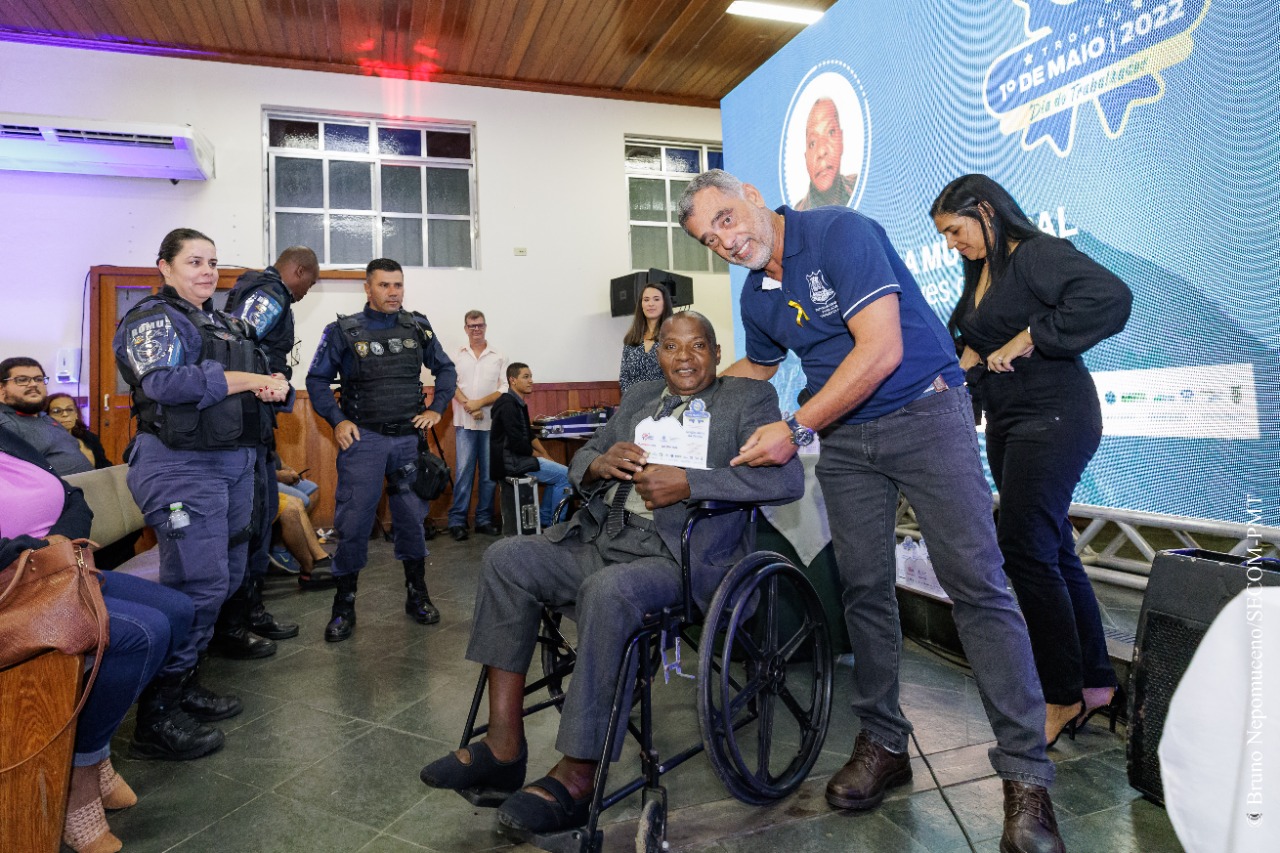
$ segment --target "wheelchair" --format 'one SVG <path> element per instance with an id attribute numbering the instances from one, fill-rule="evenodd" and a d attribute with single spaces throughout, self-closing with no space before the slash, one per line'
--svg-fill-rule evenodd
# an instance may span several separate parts
<path id="1" fill-rule="evenodd" d="M 692 594 L 690 544 L 699 521 L 728 513 L 744 513 L 753 530 L 759 508 L 749 504 L 704 500 L 689 510 L 681 543 L 682 595 L 679 601 L 645 617 L 641 628 L 631 636 L 619 666 L 608 731 L 596 773 L 594 793 L 586 826 L 545 835 L 515 833 L 514 837 L 553 853 L 598 853 L 602 848 L 601 812 L 639 791 L 643 791 L 635 850 L 650 853 L 666 849 L 667 795 L 662 776 L 703 751 L 717 776 L 734 797 L 749 804 L 764 804 L 786 798 L 804 781 L 819 756 L 829 723 L 833 677 L 832 644 L 821 603 L 809 579 L 783 555 L 760 550 L 743 557 L 722 579 L 701 621 Z M 652 684 L 678 671 L 680 644 L 698 652 L 697 707 L 701 741 L 664 759 L 654 746 Z M 561 630 L 569 611 L 547 607 L 543 610 L 538 640 L 542 677 L 526 684 L 524 717 L 563 704 L 565 685 L 573 670 L 576 652 Z M 610 763 L 624 726 L 639 746 L 639 775 L 608 790 Z M 487 684 L 487 666 L 482 668 L 459 748 L 486 733 L 488 726 L 475 724 Z M 459 792 L 476 806 L 491 807 L 500 804 L 468 792 Z M 675 650 L 675 661 L 668 663 L 667 652 Z M 634 667 L 635 682 L 627 683 Z"/>

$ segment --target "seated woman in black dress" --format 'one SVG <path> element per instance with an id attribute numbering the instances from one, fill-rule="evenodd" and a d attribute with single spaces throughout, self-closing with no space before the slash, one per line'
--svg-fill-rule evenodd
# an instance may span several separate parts
<path id="1" fill-rule="evenodd" d="M 1080 356 L 1089 348 L 1123 329 L 1130 312 L 1132 294 L 1121 280 L 1066 241 L 1039 231 L 1004 188 L 984 175 L 966 175 L 947 184 L 929 210 L 938 230 L 963 257 L 965 286 L 948 325 L 963 348 L 960 365 L 986 416 L 987 459 L 1000 496 L 998 536 L 1008 574 L 1026 621 L 1047 707 L 1046 741 L 1051 745 L 1065 728 L 1072 732 L 1092 714 L 1112 703 L 1118 682 L 1108 657 L 1098 605 L 1076 550 L 1068 512 L 1075 486 L 1100 443 L 1103 423 L 1096 388 Z"/>

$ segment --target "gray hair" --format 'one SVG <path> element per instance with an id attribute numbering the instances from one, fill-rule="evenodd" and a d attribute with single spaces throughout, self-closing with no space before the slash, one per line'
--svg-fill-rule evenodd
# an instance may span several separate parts
<path id="1" fill-rule="evenodd" d="M 685 228 L 686 221 L 692 216 L 694 199 L 697 193 L 709 187 L 714 187 L 729 195 L 740 198 L 745 197 L 743 183 L 730 173 L 719 169 L 711 169 L 696 176 L 687 186 L 678 202 L 679 212 L 679 224 Z"/>
<path id="2" fill-rule="evenodd" d="M 681 319 L 688 319 L 699 323 L 702 327 L 704 336 L 713 348 L 718 346 L 715 330 L 709 319 L 701 313 L 691 309 L 687 309 L 673 314 L 664 321 L 659 329 L 658 338 L 660 342 L 664 332 L 674 321 Z"/>

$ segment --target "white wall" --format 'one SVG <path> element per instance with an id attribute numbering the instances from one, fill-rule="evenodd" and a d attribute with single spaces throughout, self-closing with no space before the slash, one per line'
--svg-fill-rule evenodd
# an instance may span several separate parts
<path id="1" fill-rule="evenodd" d="M 265 256 L 262 106 L 472 121 L 476 126 L 480 261 L 476 271 L 407 270 L 407 307 L 426 313 L 449 348 L 463 344 L 462 313 L 473 307 L 486 312 L 491 343 L 510 358 L 530 362 L 539 381 L 614 380 L 627 320 L 609 318 L 608 280 L 630 271 L 623 140 L 626 133 L 706 141 L 720 139 L 719 111 L 713 110 L 68 49 L 0 42 L 0 111 L 85 118 L 191 124 L 211 140 L 216 152 L 216 179 L 204 182 L 0 172 L 0 355 L 34 355 L 51 373 L 58 348 L 80 346 L 83 284 L 93 265 L 152 266 L 160 239 L 172 227 L 196 227 L 216 240 L 220 264 L 261 267 L 273 260 Z M 360 282 L 318 285 L 296 309 L 304 359 L 309 359 L 325 323 L 364 304 Z M 721 329 L 726 365 L 733 356 L 728 275 L 695 276 L 696 305 Z M 80 384 L 88 386 L 87 353 Z M 527 257 L 515 257 L 514 247 L 528 248 Z"/>

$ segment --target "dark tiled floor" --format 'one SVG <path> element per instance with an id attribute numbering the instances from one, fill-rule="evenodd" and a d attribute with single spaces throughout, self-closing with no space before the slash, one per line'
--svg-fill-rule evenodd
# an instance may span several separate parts
<path id="1" fill-rule="evenodd" d="M 141 796 L 137 807 L 109 818 L 127 853 L 348 853 L 456 853 L 511 847 L 493 830 L 493 816 L 451 793 L 426 789 L 417 778 L 421 764 L 456 746 L 478 670 L 461 659 L 470 627 L 473 578 L 486 536 L 463 543 L 435 539 L 428 569 L 433 597 L 445 616 L 440 625 L 421 628 L 403 614 L 400 570 L 385 542 L 371 543 L 371 563 L 362 575 L 356 636 L 343 644 L 323 643 L 330 593 L 297 593 L 288 577 L 272 577 L 267 591 L 273 613 L 302 623 L 301 637 L 281 643 L 276 657 L 256 662 L 209 661 L 202 676 L 208 685 L 242 695 L 246 713 L 226 723 L 226 749 L 204 760 L 178 764 L 131 761 L 124 756 L 133 721 L 127 719 L 116 739 L 116 765 Z M 822 798 L 825 779 L 844 762 L 856 731 L 846 701 L 848 670 L 840 667 L 830 735 L 811 777 L 794 796 L 769 807 L 747 806 L 730 797 L 701 755 L 666 777 L 671 807 L 669 837 L 673 851 L 864 851 L 959 853 L 969 847 L 919 756 L 913 784 L 897 790 L 874 812 L 857 815 L 833 813 Z M 973 681 L 964 670 L 908 642 L 904 662 L 902 703 L 944 789 L 980 852 L 995 853 L 1001 828 L 1001 797 L 985 755 L 992 738 Z M 1059 778 L 1053 793 L 1067 847 L 1078 853 L 1170 853 L 1181 850 L 1163 810 L 1144 800 L 1125 783 L 1123 735 L 1092 727 L 1054 750 Z M 656 689 L 659 748 L 682 748 L 698 740 L 693 682 L 677 679 Z M 606 850 L 633 850 L 638 797 L 607 812 Z M 556 715 L 550 711 L 530 721 L 531 772 L 551 765 Z M 1107 591 L 1102 596 L 1107 624 L 1132 632 L 1141 596 Z M 635 767 L 635 750 L 629 746 L 614 778 Z"/>

